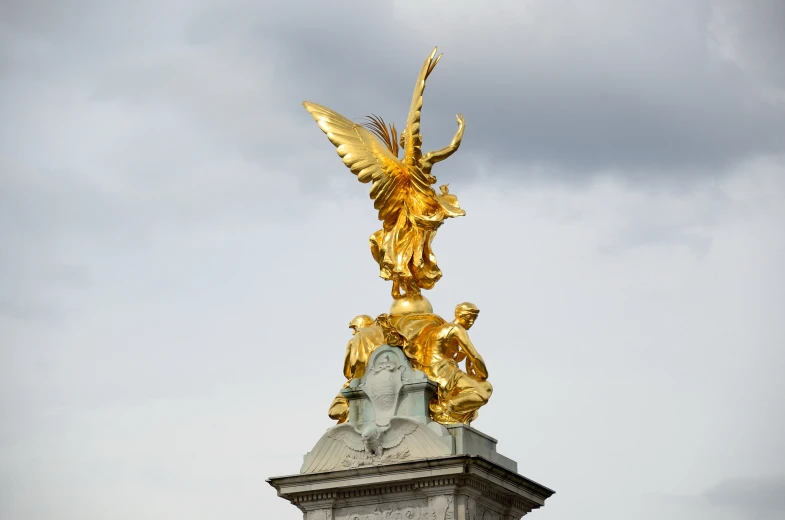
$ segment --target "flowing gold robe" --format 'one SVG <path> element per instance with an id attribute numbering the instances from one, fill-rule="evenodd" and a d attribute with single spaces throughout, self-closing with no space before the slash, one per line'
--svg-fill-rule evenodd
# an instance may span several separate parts
<path id="1" fill-rule="evenodd" d="M 446 218 L 464 216 L 466 212 L 443 196 L 434 193 L 434 199 L 427 204 L 411 204 L 407 211 L 398 212 L 397 218 L 385 220 L 384 227 L 370 236 L 370 245 L 372 254 L 380 268 L 380 277 L 386 280 L 396 280 L 408 289 L 416 291 L 416 288 L 432 289 L 442 275 L 432 248 L 432 242 L 438 229 Z"/>

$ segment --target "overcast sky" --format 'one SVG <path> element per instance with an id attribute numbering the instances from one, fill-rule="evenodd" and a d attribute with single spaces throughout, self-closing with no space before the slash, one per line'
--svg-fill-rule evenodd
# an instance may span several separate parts
<path id="1" fill-rule="evenodd" d="M 513 1 L 266 2 L 257 0 L 135 2 L 15 0 L 0 4 L 0 518 L 11 520 L 301 519 L 298 509 L 277 497 L 265 478 L 298 472 L 303 456 L 331 424 L 325 411 L 340 386 L 349 319 L 388 310 L 390 286 L 380 279 L 366 242 L 377 226 L 367 188 L 353 178 L 300 103 L 310 99 L 355 119 L 373 112 L 402 127 L 418 69 L 435 44 L 445 53 L 427 86 L 423 116 L 424 149 L 438 149 L 450 141 L 459 111 L 468 125 L 461 150 L 432 172 L 458 196 L 468 216 L 446 222 L 434 245 L 445 278 L 428 294 L 438 313 L 449 318 L 456 303 L 471 300 L 483 310 L 470 335 L 487 364 L 496 393 L 473 426 L 499 439 L 498 451 L 518 461 L 520 473 L 558 491 L 533 518 L 618 520 L 785 519 L 785 1 Z"/>

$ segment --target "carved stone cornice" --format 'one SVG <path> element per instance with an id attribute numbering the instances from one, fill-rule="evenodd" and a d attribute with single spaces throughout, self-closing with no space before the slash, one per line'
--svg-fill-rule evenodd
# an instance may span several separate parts
<path id="1" fill-rule="evenodd" d="M 461 497 L 469 497 L 476 502 L 475 509 L 485 507 L 490 511 L 498 511 L 505 518 L 518 517 L 543 506 L 546 499 L 552 495 L 553 491 L 525 477 L 478 456 L 462 455 L 335 471 L 270 478 L 268 482 L 278 491 L 278 495 L 288 500 L 303 511 L 311 511 L 315 503 L 331 511 L 354 506 L 377 504 L 392 504 L 397 505 L 418 503 L 436 496 L 450 497 L 450 508 L 454 507 L 451 499 Z M 453 516 L 453 518 L 470 518 L 467 516 Z"/>

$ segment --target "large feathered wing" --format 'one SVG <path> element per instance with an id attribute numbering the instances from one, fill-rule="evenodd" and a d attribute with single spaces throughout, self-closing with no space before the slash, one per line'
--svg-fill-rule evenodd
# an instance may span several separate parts
<path id="1" fill-rule="evenodd" d="M 404 439 L 408 435 L 417 430 L 419 423 L 415 420 L 399 418 L 392 418 L 391 421 L 390 428 L 383 433 L 381 439 L 381 446 L 386 449 L 390 449 L 399 445 Z"/>
<path id="2" fill-rule="evenodd" d="M 449 455 L 452 453 L 452 440 L 448 435 L 441 437 L 434 433 L 424 424 L 412 418 L 398 417 L 391 420 L 391 427 L 382 435 L 381 446 L 387 450 L 399 451 L 404 450 L 407 454 L 406 458 L 414 460 L 431 458 Z"/>
<path id="3" fill-rule="evenodd" d="M 409 111 L 405 131 L 404 164 L 410 167 L 419 167 L 422 156 L 422 136 L 420 132 L 420 119 L 423 102 L 423 95 L 425 88 L 426 80 L 440 59 L 442 55 L 436 56 L 437 48 L 434 49 L 423 65 L 417 79 Z"/>
<path id="4" fill-rule="evenodd" d="M 336 148 L 345 165 L 355 174 L 360 182 L 365 183 L 372 182 L 371 197 L 375 201 L 374 206 L 379 212 L 379 219 L 396 218 L 406 192 L 406 185 L 412 181 L 409 171 L 397 157 L 366 128 L 323 106 L 305 101 L 303 105 Z"/>
<path id="5" fill-rule="evenodd" d="M 366 450 L 360 434 L 353 425 L 345 423 L 329 429 L 328 432 L 328 436 L 344 443 L 350 450 L 361 452 Z"/>
<path id="6" fill-rule="evenodd" d="M 424 424 L 412 418 L 395 417 L 390 420 L 390 428 L 381 434 L 380 445 L 385 451 L 381 457 L 376 457 L 366 451 L 360 433 L 352 424 L 344 423 L 330 428 L 320 439 L 311 451 L 305 457 L 300 473 L 312 473 L 373 464 L 388 464 L 403 460 L 415 460 L 446 456 L 452 454 L 452 438 L 447 434 L 439 436 Z"/>
<path id="7" fill-rule="evenodd" d="M 327 430 L 311 451 L 305 457 L 300 473 L 311 473 L 336 469 L 342 467 L 345 460 L 353 458 L 366 458 L 364 445 L 360 434 L 352 424 L 344 423 Z"/>

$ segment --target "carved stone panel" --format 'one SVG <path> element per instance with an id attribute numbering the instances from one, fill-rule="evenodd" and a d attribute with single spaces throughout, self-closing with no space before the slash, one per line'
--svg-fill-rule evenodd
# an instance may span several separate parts
<path id="1" fill-rule="evenodd" d="M 455 520 L 453 508 L 452 497 L 440 495 L 426 499 L 419 499 L 386 503 L 374 505 L 364 505 L 342 508 L 335 510 L 335 520 Z"/>
<path id="2" fill-rule="evenodd" d="M 443 426 L 432 422 L 427 415 L 427 401 L 414 399 L 413 394 L 428 395 L 432 385 L 423 373 L 412 369 L 411 364 L 400 348 L 383 345 L 375 350 L 369 358 L 365 374 L 360 380 L 354 379 L 351 386 L 342 392 L 351 402 L 350 421 L 330 427 L 304 459 L 300 473 L 312 473 L 392 464 L 404 461 L 428 459 L 451 455 L 453 450 L 453 438 Z M 400 415 L 413 412 L 412 404 L 419 401 L 423 409 L 416 415 Z M 403 393 L 412 398 L 401 410 L 398 406 Z"/>
<path id="3" fill-rule="evenodd" d="M 481 457 L 462 455 L 429 458 L 426 463 L 421 458 L 406 461 L 320 472 L 295 475 L 270 479 L 280 496 L 290 501 L 306 514 L 303 520 L 516 520 L 543 506 L 546 499 L 553 495 L 554 491 Z M 389 450 L 382 443 L 384 457 Z M 394 422 L 402 418 L 392 418 L 391 429 Z M 329 451 L 336 451 L 338 445 L 334 445 Z M 363 449 L 361 441 L 356 449 Z M 419 427 L 423 424 L 413 420 Z"/>
<path id="4" fill-rule="evenodd" d="M 389 424 L 390 418 L 395 415 L 400 394 L 403 383 L 402 378 L 404 370 L 408 368 L 406 363 L 402 356 L 400 349 L 394 349 L 388 346 L 383 346 L 371 355 L 364 379 L 359 388 L 365 391 L 372 404 L 374 412 L 374 422 L 380 426 Z"/>
<path id="5" fill-rule="evenodd" d="M 319 510 L 308 511 L 304 516 L 304 520 L 332 520 L 332 511 L 329 509 L 321 509 Z"/>
<path id="6" fill-rule="evenodd" d="M 478 520 L 477 513 L 477 507 L 476 500 L 472 497 L 467 497 L 466 506 L 466 520 Z"/>
<path id="7" fill-rule="evenodd" d="M 434 513 L 434 520 L 455 520 L 454 517 L 455 517 L 453 503 L 453 497 L 449 495 L 439 495 L 428 498 L 429 504 Z"/>
<path id="8" fill-rule="evenodd" d="M 502 520 L 502 515 L 495 511 L 486 508 L 482 506 L 477 506 L 477 520 Z"/>

